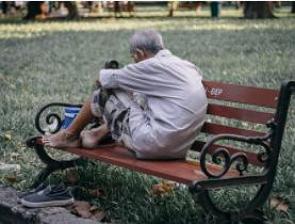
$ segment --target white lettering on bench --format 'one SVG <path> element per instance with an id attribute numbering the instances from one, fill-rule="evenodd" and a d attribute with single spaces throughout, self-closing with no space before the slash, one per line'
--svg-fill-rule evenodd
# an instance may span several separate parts
<path id="1" fill-rule="evenodd" d="M 212 96 L 218 96 L 222 94 L 223 93 L 223 89 L 219 88 L 210 88 L 212 89 L 207 89 L 207 92 Z"/>

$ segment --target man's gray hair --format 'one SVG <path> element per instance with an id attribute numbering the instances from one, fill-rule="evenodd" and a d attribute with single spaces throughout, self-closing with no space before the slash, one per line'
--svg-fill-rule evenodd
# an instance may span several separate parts
<path id="1" fill-rule="evenodd" d="M 148 30 L 143 30 L 137 31 L 134 33 L 130 39 L 130 52 L 133 53 L 138 49 L 147 51 L 153 54 L 155 54 L 160 50 L 164 49 L 164 45 L 162 37 L 160 33 L 153 29 L 146 29 Z"/>

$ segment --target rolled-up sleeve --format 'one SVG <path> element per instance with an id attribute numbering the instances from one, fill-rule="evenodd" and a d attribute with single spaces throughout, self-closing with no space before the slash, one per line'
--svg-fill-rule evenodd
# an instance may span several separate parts
<path id="1" fill-rule="evenodd" d="M 151 83 L 155 80 L 152 76 L 153 72 L 154 74 L 153 67 L 153 62 L 146 60 L 148 62 L 142 62 L 134 64 L 130 64 L 120 69 L 104 69 L 100 70 L 99 80 L 101 84 L 105 88 L 110 89 L 114 89 L 118 88 L 123 90 L 132 91 L 137 91 L 141 92 L 150 91 L 151 87 Z"/>
<path id="2" fill-rule="evenodd" d="M 117 77 L 120 69 L 102 69 L 101 71 L 100 69 L 100 73 L 99 80 L 100 82 L 103 87 L 108 89 L 113 88 L 113 89 L 118 88 L 118 79 Z"/>

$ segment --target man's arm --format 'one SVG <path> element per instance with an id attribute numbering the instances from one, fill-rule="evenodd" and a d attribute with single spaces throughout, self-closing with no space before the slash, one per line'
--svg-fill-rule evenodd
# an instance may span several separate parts
<path id="1" fill-rule="evenodd" d="M 152 89 L 151 86 L 155 81 L 155 70 L 152 61 L 142 62 L 128 65 L 123 68 L 119 69 L 101 69 L 99 77 L 99 81 L 104 88 L 111 89 L 115 89 L 117 88 L 128 91 L 143 92 L 149 91 Z"/>

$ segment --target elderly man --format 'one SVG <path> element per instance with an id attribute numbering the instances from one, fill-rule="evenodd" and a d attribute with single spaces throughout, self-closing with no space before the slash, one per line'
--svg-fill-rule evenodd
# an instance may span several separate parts
<path id="1" fill-rule="evenodd" d="M 165 49 L 161 34 L 154 30 L 135 31 L 130 40 L 130 52 L 135 62 L 120 69 L 101 69 L 98 79 L 101 87 L 95 91 L 90 99 L 86 101 L 77 117 L 68 128 L 57 133 L 43 138 L 45 144 L 52 147 L 75 147 L 80 146 L 90 148 L 95 148 L 103 137 L 110 132 L 113 139 L 135 152 L 136 157 L 142 159 L 165 159 L 184 158 L 188 150 L 199 132 L 204 121 L 207 107 L 207 98 L 201 81 L 202 79 L 199 69 L 194 65 L 173 55 L 169 50 Z M 103 118 L 104 122 L 99 128 L 83 131 L 84 127 L 95 117 Z"/>

